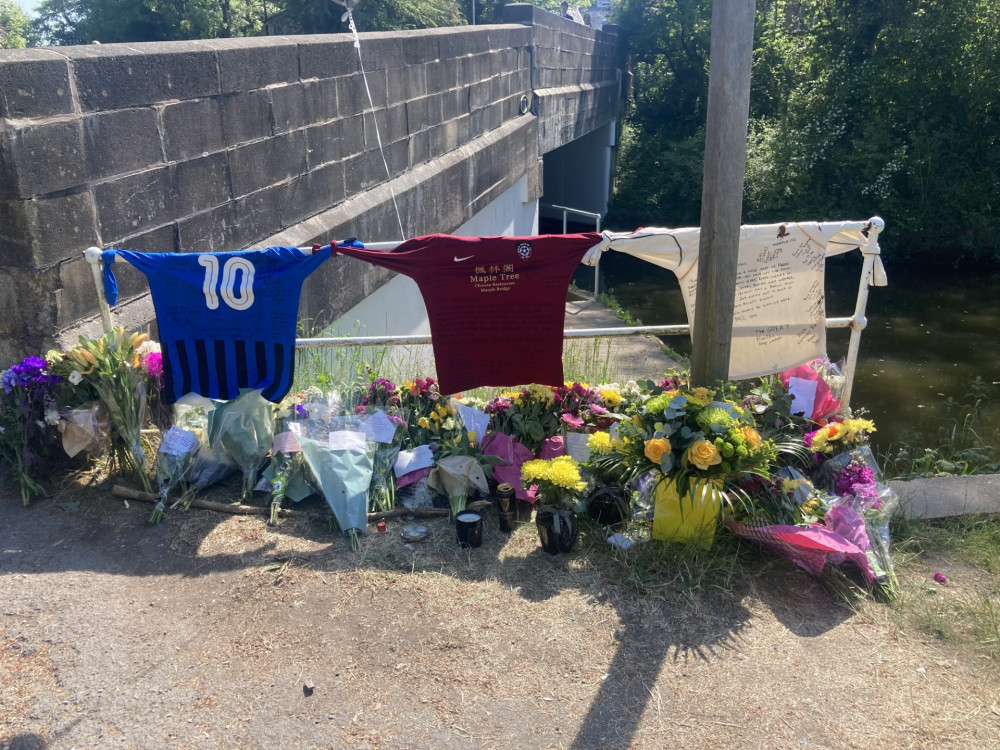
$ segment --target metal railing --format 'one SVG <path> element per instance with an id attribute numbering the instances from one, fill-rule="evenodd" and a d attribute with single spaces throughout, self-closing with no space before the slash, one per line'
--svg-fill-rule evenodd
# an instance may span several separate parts
<path id="1" fill-rule="evenodd" d="M 871 220 L 867 242 L 860 247 L 864 258 L 854 314 L 850 317 L 825 318 L 826 329 L 850 328 L 851 332 L 843 373 L 845 383 L 841 403 L 849 408 L 858 356 L 861 333 L 867 325 L 866 310 L 869 287 L 880 251 L 877 240 L 885 224 L 876 217 Z M 400 335 L 296 338 L 296 347 L 327 348 L 432 344 L 432 337 L 428 334 Z M 670 325 L 577 329 L 564 330 L 564 339 L 622 337 L 646 335 L 659 336 L 690 335 L 690 326 L 686 324 Z M 93 246 L 85 251 L 85 259 L 91 264 L 99 301 L 100 315 L 104 331 L 110 331 L 114 325 L 104 292 L 100 250 Z M 366 248 L 389 252 L 401 243 L 384 242 L 380 243 L 366 243 Z M 313 247 L 299 249 L 312 253 Z"/>
<path id="2" fill-rule="evenodd" d="M 563 223 L 563 234 L 568 234 L 568 217 L 570 213 L 589 218 L 595 220 L 595 232 L 601 233 L 601 214 L 578 209 L 551 204 L 547 204 L 547 207 L 558 211 L 562 211 Z M 595 261 L 594 268 L 594 286 L 593 299 L 596 301 L 599 295 L 599 277 L 600 261 L 599 258 Z"/>

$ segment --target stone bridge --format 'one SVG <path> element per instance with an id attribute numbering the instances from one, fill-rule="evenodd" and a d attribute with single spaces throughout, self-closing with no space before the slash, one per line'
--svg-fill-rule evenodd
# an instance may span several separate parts
<path id="1" fill-rule="evenodd" d="M 0 366 L 99 329 L 94 282 L 82 252 L 91 245 L 149 251 L 205 252 L 277 245 L 301 245 L 354 235 L 365 241 L 392 241 L 407 237 L 437 232 L 479 235 L 537 233 L 540 200 L 601 212 L 606 204 L 622 90 L 623 44 L 614 26 L 597 31 L 525 4 L 506 6 L 505 24 L 360 34 L 360 55 L 349 34 L 0 50 Z M 307 281 L 300 316 L 323 324 L 334 319 L 387 282 L 389 273 L 339 257 L 325 264 Z M 154 318 L 143 276 L 123 263 L 118 273 L 123 303 L 115 310 L 119 321 L 138 328 Z"/>

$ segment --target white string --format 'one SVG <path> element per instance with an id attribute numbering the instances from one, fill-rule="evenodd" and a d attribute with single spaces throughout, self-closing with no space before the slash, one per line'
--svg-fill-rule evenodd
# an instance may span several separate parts
<path id="1" fill-rule="evenodd" d="M 349 7 L 346 13 L 354 40 L 354 47 L 358 50 L 359 64 L 372 114 L 375 132 L 380 153 L 388 179 L 387 183 L 399 225 L 401 241 L 405 241 L 406 237 L 400 213 L 394 192 L 391 184 L 392 176 L 388 166 L 380 136 L 372 97 L 363 65 L 360 46 L 360 40 L 351 11 Z"/>

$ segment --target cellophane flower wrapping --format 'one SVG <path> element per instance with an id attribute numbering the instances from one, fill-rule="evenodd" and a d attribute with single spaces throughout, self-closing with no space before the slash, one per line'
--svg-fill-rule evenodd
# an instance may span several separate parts
<path id="1" fill-rule="evenodd" d="M 312 483 L 325 499 L 338 526 L 351 540 L 352 547 L 356 548 L 358 535 L 367 532 L 367 497 L 373 471 L 375 447 L 362 433 L 348 430 L 338 430 L 337 432 L 352 432 L 352 436 L 339 435 L 334 444 L 340 447 L 331 447 L 329 440 L 323 442 L 303 435 L 298 438 L 302 451 L 303 460 L 308 469 Z"/>
<path id="2" fill-rule="evenodd" d="M 92 455 L 104 455 L 111 447 L 111 428 L 106 408 L 101 401 L 93 401 L 82 405 L 62 410 L 60 414 L 59 428 L 65 453 L 71 458 L 82 452 L 86 452 Z"/>
<path id="3" fill-rule="evenodd" d="M 146 334 L 130 333 L 119 327 L 92 341 L 80 336 L 79 345 L 67 354 L 67 361 L 73 364 L 107 408 L 113 431 L 113 452 L 118 465 L 128 473 L 139 478 L 147 492 L 152 492 L 152 484 L 145 468 L 145 455 L 141 441 L 141 429 L 148 419 L 147 402 L 147 374 L 141 363 L 139 348 L 149 339 Z"/>
<path id="4" fill-rule="evenodd" d="M 157 454 L 157 481 L 159 489 L 156 504 L 150 518 L 150 523 L 158 523 L 162 518 L 166 500 L 171 490 L 186 480 L 193 466 L 195 459 L 201 448 L 198 436 L 194 433 L 175 426 L 169 429 L 164 435 Z"/>
<path id="5" fill-rule="evenodd" d="M 216 408 L 224 402 L 212 400 L 194 393 L 186 394 L 173 405 L 173 425 L 194 433 L 198 438 L 200 448 L 195 457 L 187 478 L 186 486 L 179 499 L 174 505 L 186 510 L 197 493 L 221 481 L 237 470 L 236 464 L 229 458 L 222 446 L 211 442 L 212 429 Z"/>
<path id="6" fill-rule="evenodd" d="M 389 414 L 378 408 L 366 407 L 363 420 L 360 424 L 375 446 L 371 484 L 369 490 L 369 511 L 374 512 L 390 510 L 395 506 L 395 479 L 392 470 L 406 435 L 406 418 L 399 413 Z"/>
<path id="7" fill-rule="evenodd" d="M 238 397 L 217 407 L 213 416 L 211 443 L 220 445 L 241 470 L 243 476 L 241 497 L 245 502 L 251 499 L 258 472 L 271 450 L 274 430 L 273 405 L 262 397 L 261 390 L 247 390 Z"/>

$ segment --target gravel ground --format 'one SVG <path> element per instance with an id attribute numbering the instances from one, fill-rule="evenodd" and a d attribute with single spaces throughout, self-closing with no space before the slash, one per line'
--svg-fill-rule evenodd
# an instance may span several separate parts
<path id="1" fill-rule="evenodd" d="M 882 604 L 852 611 L 833 603 L 821 585 L 782 562 L 762 562 L 751 576 L 737 576 L 725 590 L 691 584 L 679 571 L 646 581 L 641 596 L 624 565 L 590 533 L 572 555 L 554 558 L 541 553 L 533 527 L 523 526 L 508 540 L 490 517 L 482 549 L 460 551 L 445 520 L 429 522 L 433 538 L 408 548 L 397 535 L 402 522 L 390 521 L 389 534 L 370 534 L 356 553 L 328 532 L 319 514 L 299 513 L 270 528 L 259 519 L 203 511 L 171 512 L 159 527 L 146 524 L 150 506 L 122 502 L 84 486 L 72 487 L 24 509 L 10 486 L 0 495 L 0 748 L 656 748 L 998 748 L 1000 717 L 996 666 L 893 628 Z"/>

